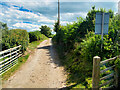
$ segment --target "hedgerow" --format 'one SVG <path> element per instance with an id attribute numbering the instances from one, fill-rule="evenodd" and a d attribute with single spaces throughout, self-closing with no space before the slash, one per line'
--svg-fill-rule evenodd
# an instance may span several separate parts
<path id="1" fill-rule="evenodd" d="M 40 33 L 42 32 L 38 31 L 33 31 L 35 32 L 29 32 L 29 36 L 30 42 L 41 40 L 45 39 L 47 37 L 44 35 Z"/>
<path id="2" fill-rule="evenodd" d="M 54 30 L 56 30 L 56 35 L 53 38 L 53 40 L 54 46 L 55 44 L 58 49 L 58 51 L 61 56 L 61 60 L 66 69 L 69 73 L 68 83 L 69 82 L 73 82 L 77 83 L 84 82 L 84 84 L 85 86 L 90 88 L 91 86 L 90 81 L 91 82 L 92 81 L 87 79 L 92 77 L 92 71 L 93 57 L 96 56 L 100 56 L 101 58 L 101 60 L 103 60 L 116 56 L 120 54 L 120 23 L 118 22 L 119 20 L 117 15 L 115 16 L 114 17 L 113 11 L 109 10 L 110 11 L 106 11 L 103 9 L 95 10 L 95 7 L 92 7 L 92 10 L 88 12 L 88 13 L 85 19 L 81 18 L 78 18 L 78 20 L 72 24 L 68 24 L 65 26 L 60 26 L 58 30 L 57 31 L 56 29 L 57 25 L 56 27 L 57 24 L 55 24 Z M 101 40 L 101 35 L 95 35 L 95 20 L 96 12 L 109 12 L 110 14 L 109 31 L 108 35 L 104 35 L 104 38 L 102 42 Z M 101 48 L 101 44 L 103 44 L 102 50 Z M 88 82 L 89 80 L 90 82 Z"/>
<path id="3" fill-rule="evenodd" d="M 2 50 L 8 49 L 19 45 L 22 45 L 22 51 L 25 51 L 29 43 L 29 36 L 27 31 L 25 30 L 17 29 L 14 29 L 10 30 L 3 30 L 2 37 Z"/>

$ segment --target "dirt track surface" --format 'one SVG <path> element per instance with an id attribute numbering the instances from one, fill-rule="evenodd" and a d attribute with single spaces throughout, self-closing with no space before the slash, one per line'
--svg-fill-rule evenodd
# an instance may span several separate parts
<path id="1" fill-rule="evenodd" d="M 46 40 L 41 43 L 37 48 L 34 54 L 30 55 L 30 56 L 25 64 L 12 76 L 7 80 L 3 86 L 3 88 L 60 88 L 65 87 L 66 73 L 65 75 L 64 69 L 63 67 L 59 65 L 59 62 L 57 54 L 56 54 L 53 45 L 52 47 L 51 39 L 47 40 Z"/>

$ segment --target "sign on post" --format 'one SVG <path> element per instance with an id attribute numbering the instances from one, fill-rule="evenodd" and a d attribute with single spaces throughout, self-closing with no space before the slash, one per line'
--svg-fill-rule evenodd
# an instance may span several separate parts
<path id="1" fill-rule="evenodd" d="M 95 34 L 100 34 L 101 36 L 102 33 L 102 29 L 103 31 L 103 35 L 104 35 L 108 34 L 109 22 L 109 13 L 105 13 L 97 12 L 96 15 L 95 30 Z"/>
<path id="2" fill-rule="evenodd" d="M 101 39 L 103 42 L 103 35 L 108 34 L 109 22 L 109 13 L 107 13 L 97 12 L 96 15 L 95 30 L 95 34 L 100 34 L 101 35 Z M 102 50 L 102 43 L 101 45 L 101 52 Z"/>

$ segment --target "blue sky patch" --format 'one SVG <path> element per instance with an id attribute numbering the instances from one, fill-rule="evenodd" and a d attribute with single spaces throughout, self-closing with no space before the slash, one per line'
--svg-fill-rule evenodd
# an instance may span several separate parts
<path id="1" fill-rule="evenodd" d="M 0 5 L 5 6 L 9 8 L 10 7 L 7 3 L 3 2 L 0 1 Z"/>
<path id="2" fill-rule="evenodd" d="M 19 9 L 18 10 L 27 12 L 31 12 L 33 11 L 23 8 L 24 7 L 19 7 Z"/>

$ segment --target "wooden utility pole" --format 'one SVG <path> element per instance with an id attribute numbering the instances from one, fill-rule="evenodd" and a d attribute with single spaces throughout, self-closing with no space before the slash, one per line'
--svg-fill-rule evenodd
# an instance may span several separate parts
<path id="1" fill-rule="evenodd" d="M 60 7 L 59 0 L 58 1 L 58 25 L 60 25 Z"/>

